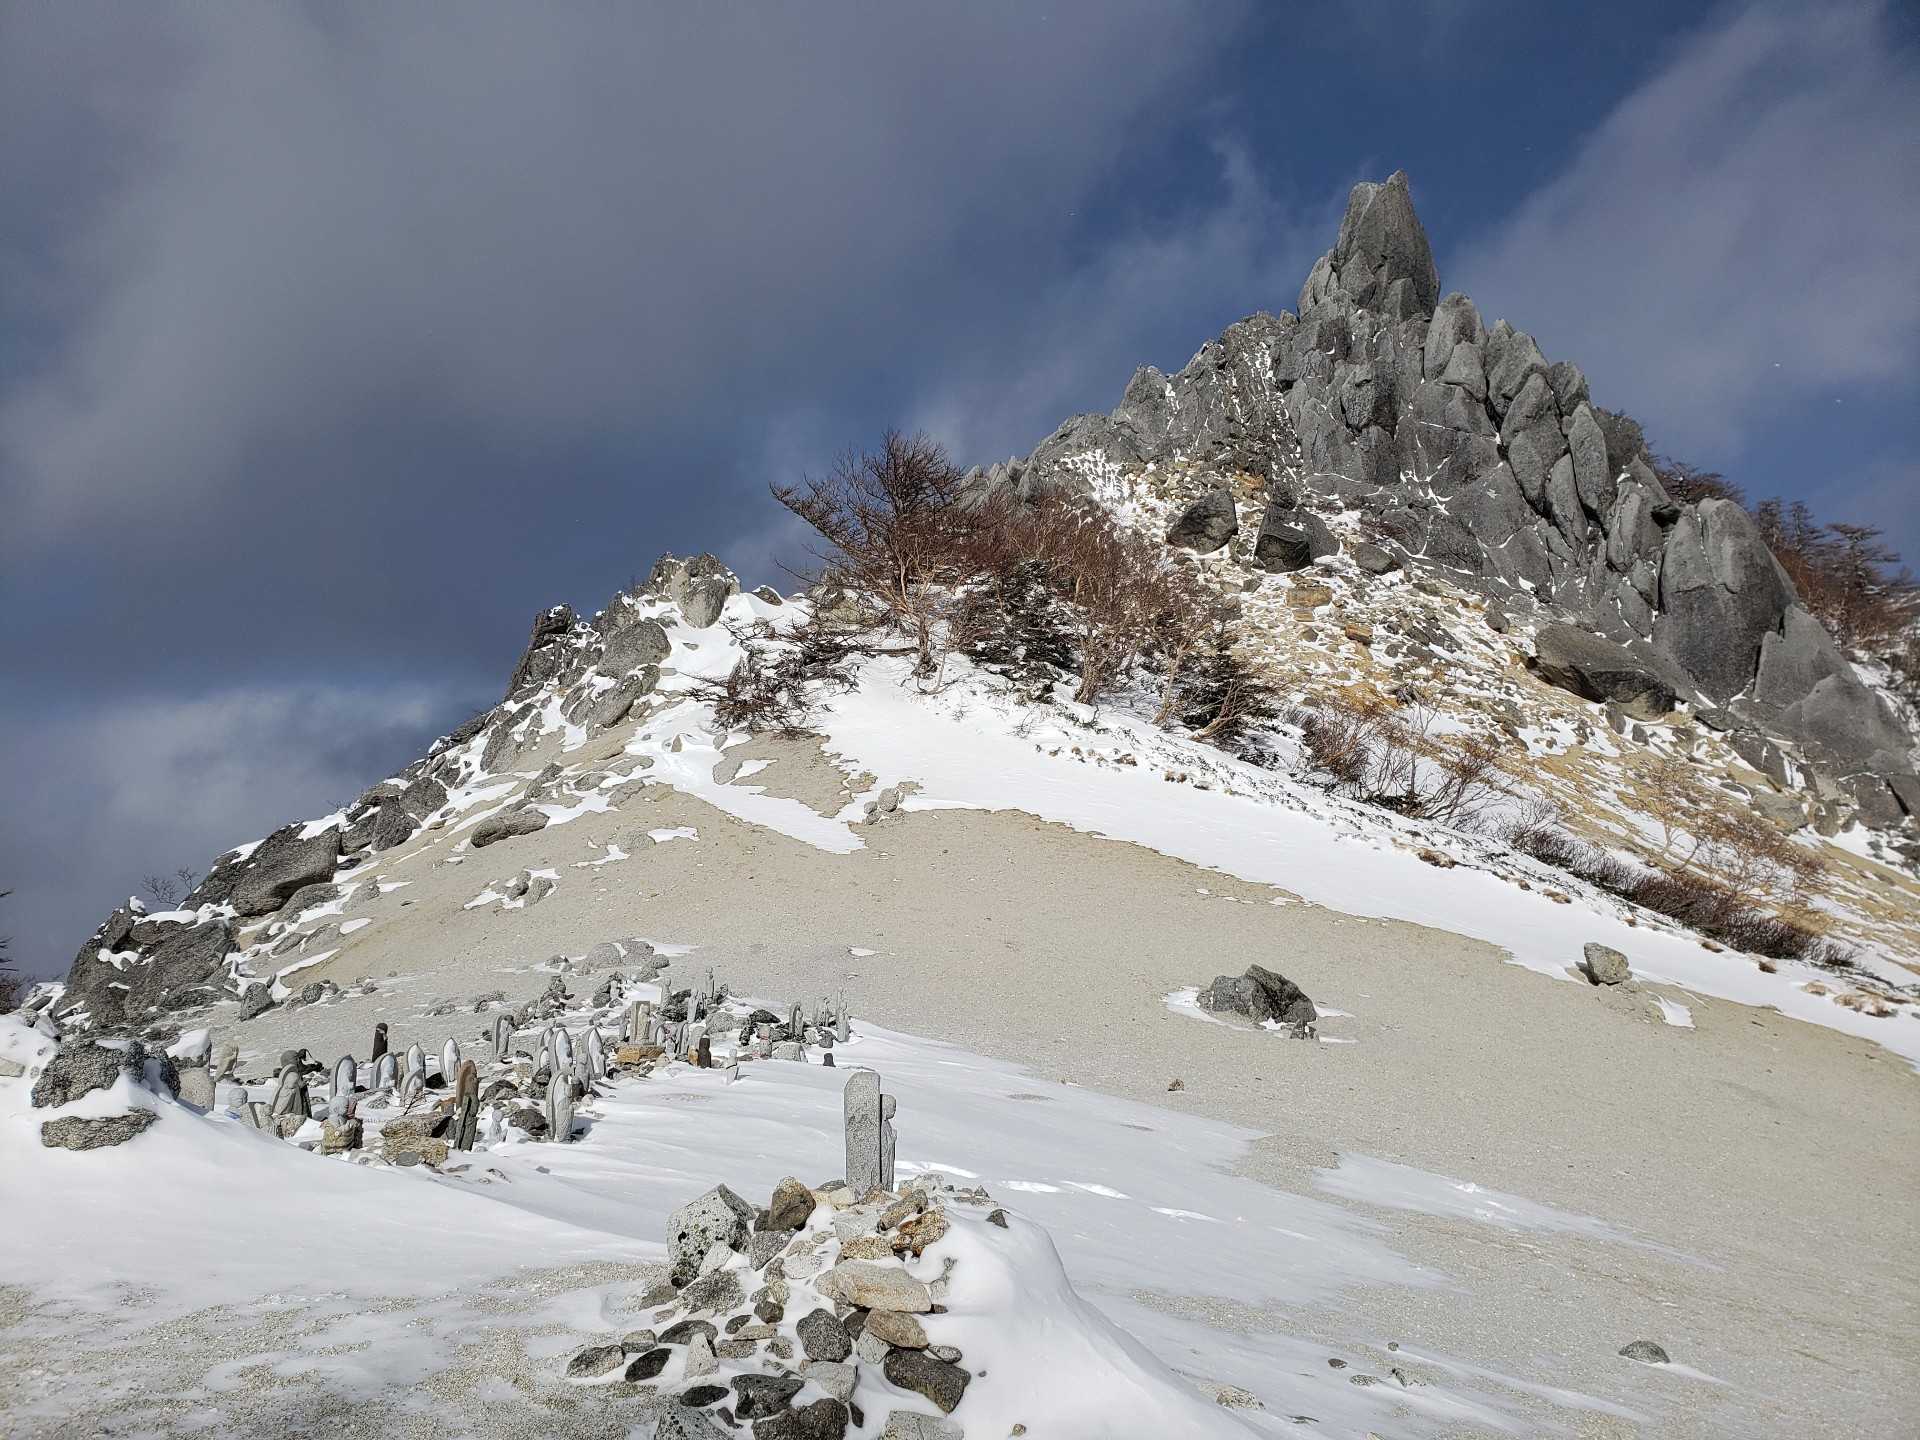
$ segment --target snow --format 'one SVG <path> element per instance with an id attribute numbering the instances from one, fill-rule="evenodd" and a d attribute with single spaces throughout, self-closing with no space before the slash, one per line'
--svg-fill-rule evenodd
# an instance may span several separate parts
<path id="1" fill-rule="evenodd" d="M 697 828 L 689 826 L 651 829 L 646 833 L 655 844 L 662 844 L 677 840 L 698 840 Z"/>
<path id="2" fill-rule="evenodd" d="M 362 917 L 344 922 L 338 927 L 338 933 L 343 936 L 350 935 L 368 926 L 372 923 L 371 919 Z"/>
<path id="3" fill-rule="evenodd" d="M 733 1085 L 721 1073 L 674 1065 L 585 1105 L 585 1134 L 573 1145 L 510 1143 L 476 1153 L 462 1174 L 363 1167 L 278 1142 L 221 1113 L 204 1117 L 127 1084 L 85 1098 L 72 1114 L 154 1108 L 159 1123 L 125 1147 L 83 1154 L 41 1148 L 24 1078 L 0 1081 L 0 1210 L 10 1222 L 9 1280 L 106 1328 L 199 1315 L 207 1343 L 180 1359 L 188 1382 L 219 1391 L 243 1362 L 219 1334 L 284 1309 L 295 1321 L 276 1346 L 309 1381 L 412 1406 L 489 1320 L 488 1300 L 540 1270 L 660 1260 L 668 1212 L 719 1181 L 753 1197 L 784 1176 L 841 1173 L 841 1068 L 753 1061 Z M 1336 1304 L 1356 1286 L 1450 1287 L 1458 1282 L 1397 1255 L 1376 1224 L 1333 1200 L 1296 1195 L 1233 1173 L 1258 1133 L 1062 1085 L 940 1043 L 864 1025 L 835 1053 L 841 1065 L 872 1064 L 898 1100 L 902 1176 L 936 1170 L 982 1184 L 1009 1213 L 1006 1231 L 963 1218 L 920 1265 L 932 1276 L 947 1256 L 957 1260 L 946 1314 L 926 1319 L 936 1341 L 960 1345 L 978 1373 L 962 1412 L 970 1433 L 1009 1434 L 1014 1423 L 1060 1438 L 1143 1433 L 1204 1437 L 1270 1433 L 1279 1416 L 1312 1412 L 1326 1434 L 1430 1434 L 1464 1424 L 1511 1433 L 1522 1428 L 1503 1393 L 1554 1379 L 1499 1376 L 1442 1355 L 1430 1359 L 1461 1383 L 1357 1387 L 1326 1366 L 1327 1343 L 1219 1328 L 1148 1300 L 1206 1296 L 1263 1308 Z M 1601 1223 L 1433 1177 L 1344 1155 L 1336 1175 L 1346 1196 L 1377 1204 L 1448 1208 L 1489 1224 L 1570 1229 L 1605 1242 L 1643 1244 Z M 566 1353 L 634 1325 L 643 1274 L 617 1271 L 541 1290 L 537 1351 L 556 1378 Z M 0 1022 L 0 1056 L 39 1058 L 49 1043 L 10 1017 Z M 1235 1385 L 1262 1398 L 1265 1412 L 1221 1408 L 1202 1386 Z M 290 1235 L 351 1236 L 350 1244 L 287 1244 Z M 216 1176 L 221 1200 L 214 1224 L 205 1203 Z M 867 1392 L 869 1415 L 899 1395 Z M 127 1316 L 129 1292 L 146 1302 Z"/>
<path id="4" fill-rule="evenodd" d="M 1357 916 L 1409 921 L 1488 941 L 1530 971 L 1571 982 L 1581 943 L 1592 940 L 1624 951 L 1640 979 L 1766 1008 L 1880 1043 L 1920 1068 L 1920 1018 L 1906 1012 L 1876 1018 L 1799 987 L 1823 973 L 1799 962 L 1781 961 L 1772 975 L 1737 953 L 1707 951 L 1693 935 L 1626 921 L 1627 908 L 1553 876 L 1572 903 L 1556 903 L 1541 886 L 1528 891 L 1473 863 L 1439 868 L 1419 860 L 1416 850 L 1431 846 L 1470 863 L 1474 845 L 1467 837 L 1345 804 L 1305 785 L 1165 732 L 1129 715 L 1056 704 L 1041 724 L 952 661 L 963 677 L 935 696 L 918 692 L 900 661 L 869 661 L 854 692 L 828 697 L 819 722 L 829 751 L 849 769 L 875 775 L 878 788 L 910 780 L 922 787 L 910 806 L 1020 810 L 1082 831 L 1139 844 L 1249 882 L 1281 886 L 1304 900 Z"/>
<path id="5" fill-rule="evenodd" d="M 1691 1259 L 1681 1253 L 1633 1236 L 1606 1222 L 1463 1181 L 1368 1156 L 1341 1153 L 1335 1168 L 1316 1172 L 1315 1186 L 1329 1193 L 1370 1204 L 1452 1219 L 1465 1219 L 1503 1230 L 1547 1231 L 1580 1235 L 1591 1239 L 1652 1249 L 1678 1259 Z"/>
<path id="6" fill-rule="evenodd" d="M 1694 1028 L 1689 1007 L 1656 994 L 1653 998 L 1664 1022 L 1671 1026 L 1690 1029 Z"/>

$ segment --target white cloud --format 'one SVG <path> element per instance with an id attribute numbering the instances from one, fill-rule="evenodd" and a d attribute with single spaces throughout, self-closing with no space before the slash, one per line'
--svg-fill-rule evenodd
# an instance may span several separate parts
<path id="1" fill-rule="evenodd" d="M 1744 428 L 1797 400 L 1800 389 L 1908 382 L 1920 355 L 1920 284 L 1916 284 L 1913 236 L 1920 231 L 1920 63 L 1897 43 L 1884 6 L 1852 4 L 1812 7 L 1756 6 L 1698 34 L 1600 124 L 1561 174 L 1447 267 L 1445 284 L 1471 292 L 1489 318 L 1505 315 L 1537 336 L 1550 358 L 1574 358 L 1585 368 L 1600 402 L 1636 413 L 1662 448 L 1681 454 L 1728 454 Z"/>

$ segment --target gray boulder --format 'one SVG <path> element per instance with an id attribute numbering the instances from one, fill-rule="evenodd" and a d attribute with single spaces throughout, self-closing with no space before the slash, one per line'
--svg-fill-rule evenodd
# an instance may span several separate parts
<path id="1" fill-rule="evenodd" d="M 1650 1364 L 1671 1364 L 1669 1355 L 1662 1346 L 1647 1340 L 1636 1340 L 1621 1348 L 1618 1353 L 1623 1357 Z"/>
<path id="2" fill-rule="evenodd" d="M 382 801 L 366 819 L 365 827 L 356 824 L 356 839 L 364 837 L 366 845 L 374 851 L 381 852 L 391 849 L 410 838 L 417 826 L 416 820 L 400 799 L 393 798 Z"/>
<path id="3" fill-rule="evenodd" d="M 1255 562 L 1270 572 L 1285 573 L 1299 570 L 1310 564 L 1314 557 L 1313 540 L 1305 528 L 1297 523 L 1299 512 L 1270 504 L 1264 515 L 1255 546 Z"/>
<path id="4" fill-rule="evenodd" d="M 41 1127 L 42 1142 L 45 1146 L 83 1151 L 119 1145 L 138 1136 L 154 1123 L 157 1117 L 153 1111 L 135 1110 L 121 1115 L 104 1117 L 62 1117 L 44 1122 Z"/>
<path id="5" fill-rule="evenodd" d="M 621 675 L 654 668 L 670 654 L 671 644 L 665 628 L 655 620 L 642 618 L 632 621 L 611 632 L 606 638 L 597 668 L 610 675 Z"/>
<path id="6" fill-rule="evenodd" d="M 295 823 L 269 836 L 243 861 L 229 898 L 238 914 L 248 917 L 264 915 L 279 909 L 288 897 L 304 886 L 331 881 L 340 859 L 340 831 L 331 827 L 310 838 L 301 838 L 302 825 Z"/>
<path id="7" fill-rule="evenodd" d="M 1583 947 L 1583 969 L 1592 983 L 1596 985 L 1612 986 L 1624 983 L 1632 977 L 1627 956 L 1616 949 L 1590 941 Z"/>
<path id="8" fill-rule="evenodd" d="M 1236 1014 L 1257 1023 L 1273 1020 L 1300 1029 L 1318 1021 L 1317 1009 L 1298 986 L 1279 973 L 1258 965 L 1252 965 L 1240 976 L 1219 976 L 1197 997 L 1201 1008 L 1210 1012 Z"/>
<path id="9" fill-rule="evenodd" d="M 172 932 L 149 952 L 118 965 L 98 959 L 99 947 L 83 948 L 69 972 L 60 1010 L 64 1016 L 85 1010 L 97 1025 L 110 1025 L 141 1017 L 158 1008 L 176 1008 L 212 1002 L 224 980 L 226 959 L 232 948 L 232 934 L 225 920 L 210 920 L 191 925 L 163 927 L 159 933 Z"/>
<path id="10" fill-rule="evenodd" d="M 1655 719 L 1672 712 L 1678 700 L 1677 687 L 1685 682 L 1661 658 L 1642 647 L 1636 650 L 1565 624 L 1542 625 L 1535 638 L 1535 669 L 1546 681 L 1592 702 L 1613 702 L 1634 718 Z"/>
<path id="11" fill-rule="evenodd" d="M 1203 554 L 1219 550 L 1231 540 L 1237 529 L 1237 515 L 1231 492 L 1223 486 L 1210 490 L 1187 507 L 1167 528 L 1165 543 Z"/>
<path id="12" fill-rule="evenodd" d="M 1744 508 L 1728 500 L 1709 499 L 1682 512 L 1668 536 L 1660 559 L 1654 645 L 1684 669 L 1705 695 L 1722 702 L 1742 692 L 1753 678 L 1764 635 L 1779 630 L 1796 595 Z"/>
<path id="13" fill-rule="evenodd" d="M 558 605 L 542 612 L 535 618 L 528 643 L 509 681 L 506 698 L 541 686 L 561 674 L 573 657 L 569 641 L 578 621 L 570 606 Z"/>
<path id="14" fill-rule="evenodd" d="M 46 1066 L 29 1093 L 34 1108 L 56 1108 L 72 1102 L 93 1091 L 110 1087 L 123 1071 L 138 1068 L 146 1058 L 144 1048 L 137 1042 L 127 1051 L 84 1040 L 63 1045 Z"/>
<path id="15" fill-rule="evenodd" d="M 673 1284 L 683 1287 L 694 1279 L 707 1252 L 717 1243 L 739 1251 L 745 1251 L 754 1220 L 753 1207 L 722 1184 L 673 1211 L 668 1221 L 668 1244 Z"/>
<path id="16" fill-rule="evenodd" d="M 588 725 L 595 729 L 606 729 L 626 719 L 637 702 L 657 687 L 660 675 L 659 666 L 650 664 L 632 671 L 592 703 L 585 715 Z"/>
<path id="17" fill-rule="evenodd" d="M 470 843 L 474 849 L 483 848 L 506 839 L 534 833 L 547 826 L 549 817 L 542 811 L 531 809 L 510 810 L 493 816 L 475 825 Z"/>
<path id="18" fill-rule="evenodd" d="M 1360 569 L 1370 574 L 1381 575 L 1400 568 L 1400 560 L 1384 547 L 1365 541 L 1357 541 L 1347 548 L 1349 556 Z"/>

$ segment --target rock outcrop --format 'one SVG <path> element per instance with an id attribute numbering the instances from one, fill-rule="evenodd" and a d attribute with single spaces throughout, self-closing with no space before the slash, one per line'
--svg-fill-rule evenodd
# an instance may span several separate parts
<path id="1" fill-rule="evenodd" d="M 1444 293 L 1404 174 L 1354 187 L 1335 245 L 1312 269 L 1293 313 L 1258 313 L 1230 327 L 1171 378 L 1149 367 L 1136 373 L 1114 411 L 1071 418 L 1027 456 L 972 473 L 969 497 L 1009 492 L 1021 498 L 1092 492 L 1149 466 L 1265 479 L 1270 497 L 1256 544 L 1256 562 L 1272 571 L 1299 569 L 1332 550 L 1311 528 L 1343 513 L 1376 561 L 1402 559 L 1483 591 L 1508 613 L 1586 633 L 1636 657 L 1635 698 L 1649 711 L 1680 697 L 1723 712 L 1729 724 L 1782 738 L 1837 782 L 1879 787 L 1910 773 L 1911 738 L 1881 699 L 1858 681 L 1836 644 L 1805 607 L 1744 510 L 1727 500 L 1677 504 L 1658 479 L 1638 424 L 1596 406 L 1576 364 L 1549 361 L 1531 335 L 1502 320 L 1489 326 L 1467 295 Z M 1591 698 L 1608 697 L 1625 679 L 1596 683 L 1593 665 L 1541 667 Z"/>

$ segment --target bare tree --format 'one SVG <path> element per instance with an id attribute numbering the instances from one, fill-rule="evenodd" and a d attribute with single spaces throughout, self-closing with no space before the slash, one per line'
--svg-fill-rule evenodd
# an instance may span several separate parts
<path id="1" fill-rule="evenodd" d="M 876 452 L 846 454 L 827 476 L 771 487 L 775 499 L 815 530 L 825 547 L 814 552 L 824 565 L 820 578 L 854 592 L 878 606 L 889 622 L 912 639 L 918 674 L 934 671 L 939 619 L 952 585 L 960 580 L 958 535 L 971 521 L 956 503 L 963 475 L 939 444 L 921 433 L 910 437 L 889 429 Z"/>
<path id="2" fill-rule="evenodd" d="M 171 907 L 193 890 L 198 877 L 192 869 L 183 866 L 176 868 L 170 875 L 150 874 L 144 877 L 141 883 L 143 893 L 158 906 Z"/>

